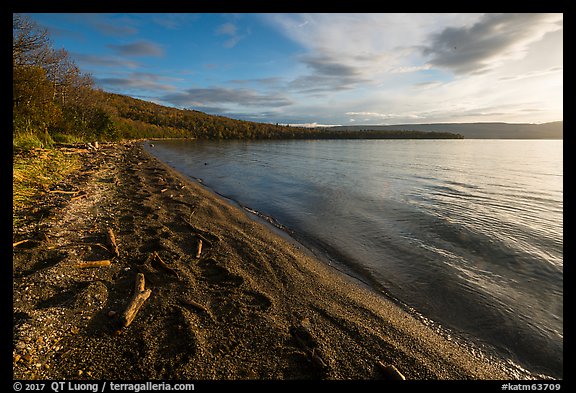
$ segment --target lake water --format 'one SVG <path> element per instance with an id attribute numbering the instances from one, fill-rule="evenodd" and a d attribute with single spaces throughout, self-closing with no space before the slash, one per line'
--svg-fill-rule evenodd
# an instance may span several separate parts
<path id="1" fill-rule="evenodd" d="M 325 256 L 336 266 L 368 284 L 375 290 L 395 299 L 429 322 L 442 326 L 443 331 L 471 341 L 530 370 L 560 378 L 563 374 L 563 141 L 553 140 L 328 140 L 324 141 L 209 142 L 205 141 L 157 141 L 149 151 L 185 175 L 198 179 L 211 189 L 262 215 L 272 218 L 301 241 Z"/>

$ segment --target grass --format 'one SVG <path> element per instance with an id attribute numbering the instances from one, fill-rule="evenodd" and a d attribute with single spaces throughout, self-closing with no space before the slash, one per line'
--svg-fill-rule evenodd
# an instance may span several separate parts
<path id="1" fill-rule="evenodd" d="M 41 138 L 37 135 L 33 133 L 23 132 L 17 134 L 13 136 L 13 149 L 22 149 L 27 150 L 37 148 L 45 148 L 51 146 L 51 141 L 45 138 Z"/>
<path id="2" fill-rule="evenodd" d="M 13 157 L 13 226 L 17 226 L 26 219 L 26 215 L 34 212 L 38 198 L 49 190 L 50 186 L 62 181 L 67 175 L 81 168 L 81 163 L 79 157 L 72 155 L 67 155 L 62 152 L 55 149 L 42 149 L 36 148 L 29 150 L 14 152 Z"/>

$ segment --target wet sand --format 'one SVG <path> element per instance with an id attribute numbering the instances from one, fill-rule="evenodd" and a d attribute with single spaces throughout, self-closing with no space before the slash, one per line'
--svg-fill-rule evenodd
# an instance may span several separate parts
<path id="1" fill-rule="evenodd" d="M 387 379 L 395 377 L 383 366 L 393 365 L 406 379 L 512 379 L 526 376 L 513 375 L 502 363 L 450 341 L 389 300 L 320 261 L 296 243 L 279 235 L 238 207 L 169 168 L 144 151 L 139 143 L 113 144 L 81 153 L 85 168 L 58 186 L 78 194 L 51 193 L 53 210 L 34 225 L 14 229 L 14 241 L 32 239 L 13 248 L 14 327 L 13 332 L 13 377 L 19 379 L 191 380 L 252 379 Z M 151 291 L 129 325 L 122 327 L 122 316 L 134 292 L 137 275 L 143 274 L 146 288 Z M 82 263 L 109 260 L 110 266 L 84 268 Z M 116 256 L 107 231 L 112 229 L 119 252 Z M 203 246 L 197 258 L 199 239 Z"/>

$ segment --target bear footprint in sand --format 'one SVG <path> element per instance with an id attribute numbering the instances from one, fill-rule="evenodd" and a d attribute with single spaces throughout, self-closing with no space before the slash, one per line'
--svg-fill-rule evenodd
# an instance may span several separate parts
<path id="1" fill-rule="evenodd" d="M 201 276 L 207 281 L 209 285 L 229 287 L 239 287 L 245 281 L 242 277 L 231 272 L 225 267 L 220 265 L 213 257 L 199 261 L 198 265 L 202 271 Z"/>
<path id="2" fill-rule="evenodd" d="M 264 311 L 271 307 L 272 302 L 268 296 L 260 292 L 254 291 L 245 291 L 242 296 L 245 304 L 247 307 L 252 308 L 259 309 Z"/>

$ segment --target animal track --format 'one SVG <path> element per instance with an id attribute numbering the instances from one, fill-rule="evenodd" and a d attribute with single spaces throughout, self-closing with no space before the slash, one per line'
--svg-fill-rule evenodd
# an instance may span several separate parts
<path id="1" fill-rule="evenodd" d="M 208 283 L 210 285 L 226 287 L 239 287 L 245 280 L 240 276 L 230 272 L 227 268 L 222 266 L 213 258 L 209 258 L 200 261 L 198 265 L 202 271 L 201 275 Z"/>
<path id="2" fill-rule="evenodd" d="M 165 379 L 174 378 L 178 371 L 192 361 L 197 351 L 197 338 L 195 333 L 186 316 L 186 311 L 180 307 L 176 307 L 166 315 L 162 317 L 162 328 L 151 335 L 148 331 L 144 336 L 145 342 L 149 344 L 145 346 L 146 352 L 149 352 L 160 360 L 156 365 L 156 378 L 161 378 Z"/>
<path id="3" fill-rule="evenodd" d="M 255 291 L 245 291 L 243 294 L 243 300 L 248 307 L 252 308 L 256 308 L 262 310 L 267 310 L 272 304 L 272 303 L 269 297 L 259 292 Z"/>

